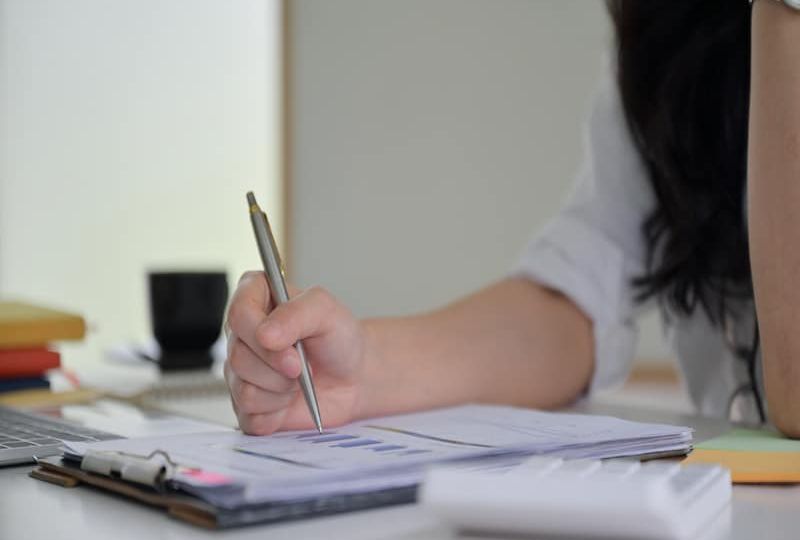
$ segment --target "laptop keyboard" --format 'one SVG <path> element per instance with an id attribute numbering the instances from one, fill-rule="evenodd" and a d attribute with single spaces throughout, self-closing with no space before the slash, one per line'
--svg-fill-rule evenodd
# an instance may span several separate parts
<path id="1" fill-rule="evenodd" d="M 62 441 L 94 441 L 116 439 L 120 436 L 48 418 L 42 415 L 23 412 L 0 406 L 0 464 L 6 450 L 15 449 L 44 447 L 61 444 Z"/>

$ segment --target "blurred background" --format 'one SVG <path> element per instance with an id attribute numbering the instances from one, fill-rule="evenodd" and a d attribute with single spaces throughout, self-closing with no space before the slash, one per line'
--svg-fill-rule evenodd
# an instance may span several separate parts
<path id="1" fill-rule="evenodd" d="M 81 312 L 91 327 L 84 345 L 64 345 L 65 363 L 82 360 L 120 342 L 144 340 L 150 335 L 146 273 L 151 270 L 226 269 L 230 280 L 258 262 L 244 198 L 246 189 L 257 191 L 283 236 L 279 102 L 280 2 L 260 0 L 174 0 L 135 2 L 123 0 L 0 0 L 0 117 L 2 122 L 0 180 L 0 294 Z"/>
<path id="2" fill-rule="evenodd" d="M 603 0 L 124 0 L 0 0 L 0 297 L 35 300 L 82 313 L 91 326 L 86 343 L 64 348 L 65 362 L 81 362 L 120 342 L 146 340 L 149 335 L 146 272 L 167 269 L 226 270 L 232 288 L 242 270 L 259 267 L 243 193 L 252 188 L 270 215 L 294 283 L 325 285 L 360 316 L 409 313 L 430 309 L 506 275 L 530 237 L 554 215 L 568 194 L 581 159 L 581 132 L 593 92 L 610 71 L 612 36 Z M 675 382 L 656 315 L 643 318 L 637 371 Z"/>

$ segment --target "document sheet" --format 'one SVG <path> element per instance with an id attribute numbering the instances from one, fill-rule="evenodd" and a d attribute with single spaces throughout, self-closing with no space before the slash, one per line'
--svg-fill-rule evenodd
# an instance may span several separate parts
<path id="1" fill-rule="evenodd" d="M 166 454 L 175 465 L 170 472 L 172 486 L 191 493 L 218 507 L 236 508 L 244 505 L 299 500 L 412 486 L 420 481 L 427 467 L 439 463 L 463 462 L 467 467 L 496 467 L 530 454 L 555 454 L 568 458 L 607 458 L 667 452 L 687 452 L 691 447 L 692 431 L 686 427 L 632 422 L 609 417 L 546 412 L 501 406 L 466 405 L 451 408 L 365 420 L 325 431 L 281 432 L 268 436 L 249 436 L 223 432 L 84 443 L 70 442 L 65 451 L 66 458 L 78 459 L 88 451 L 106 451 L 144 457 L 158 450 Z"/>

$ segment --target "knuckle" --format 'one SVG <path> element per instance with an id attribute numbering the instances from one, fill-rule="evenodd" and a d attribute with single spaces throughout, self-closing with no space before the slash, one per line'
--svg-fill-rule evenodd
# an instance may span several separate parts
<path id="1" fill-rule="evenodd" d="M 292 298 L 302 293 L 302 289 L 301 289 L 293 284 L 287 282 L 287 287 L 290 298 Z"/>
<path id="2" fill-rule="evenodd" d="M 261 376 L 258 383 L 272 394 L 278 395 L 287 393 L 294 388 L 295 381 L 279 373 L 277 366 L 280 362 L 281 354 L 270 354 L 264 360 L 271 368 Z"/>
<path id="3" fill-rule="evenodd" d="M 226 320 L 225 324 L 226 326 L 226 357 L 228 358 L 231 356 L 233 349 L 236 344 L 240 340 L 237 334 L 230 329 L 230 323 Z"/>
<path id="4" fill-rule="evenodd" d="M 227 323 L 233 332 L 237 333 L 241 330 L 246 311 L 244 305 L 241 300 L 235 300 L 230 306 L 228 310 Z"/>
<path id="5" fill-rule="evenodd" d="M 223 367 L 223 376 L 226 383 L 229 389 L 232 390 L 232 381 L 233 375 L 231 374 L 232 369 L 230 365 L 230 355 L 225 361 Z"/>
<path id="6" fill-rule="evenodd" d="M 244 346 L 240 340 L 237 340 L 232 346 L 228 358 L 228 365 L 231 371 L 240 376 L 242 375 L 244 368 L 245 361 Z"/>
<path id="7" fill-rule="evenodd" d="M 238 420 L 239 414 L 239 412 L 238 407 L 232 395 L 231 395 L 229 400 L 232 408 Z"/>
<path id="8" fill-rule="evenodd" d="M 308 295 L 313 297 L 318 300 L 322 301 L 326 297 L 330 294 L 323 286 L 315 285 L 308 288 L 307 291 Z"/>
<path id="9" fill-rule="evenodd" d="M 286 394 L 293 390 L 295 386 L 295 381 L 286 377 L 282 376 L 278 376 L 276 381 L 274 385 L 275 391 L 281 394 Z"/>
<path id="10" fill-rule="evenodd" d="M 239 410 L 245 413 L 257 413 L 262 406 L 261 402 L 259 389 L 253 385 L 244 381 L 241 381 L 237 393 Z"/>
<path id="11" fill-rule="evenodd" d="M 255 435 L 269 435 L 276 431 L 278 425 L 277 418 L 273 415 L 268 415 L 261 414 L 257 415 L 245 415 L 244 422 L 240 418 L 240 424 L 244 423 L 246 427 L 243 428 L 247 433 Z"/>
<path id="12" fill-rule="evenodd" d="M 256 426 L 254 426 L 254 421 L 257 417 L 253 415 L 247 414 L 240 411 L 237 414 L 239 425 L 242 431 L 247 434 L 255 435 L 259 435 L 263 434 L 256 431 Z"/>
<path id="13" fill-rule="evenodd" d="M 267 351 L 265 355 L 259 359 L 267 366 L 272 369 L 276 369 L 276 367 L 279 361 L 277 354 L 273 352 Z"/>
<path id="14" fill-rule="evenodd" d="M 321 309 L 323 312 L 328 313 L 336 307 L 337 303 L 335 298 L 326 288 L 319 286 L 313 286 L 308 290 L 308 294 Z"/>
<path id="15" fill-rule="evenodd" d="M 235 401 L 238 389 L 239 379 L 238 375 L 233 371 L 229 364 L 229 362 L 226 358 L 226 361 L 223 373 L 228 389 L 231 399 Z"/>

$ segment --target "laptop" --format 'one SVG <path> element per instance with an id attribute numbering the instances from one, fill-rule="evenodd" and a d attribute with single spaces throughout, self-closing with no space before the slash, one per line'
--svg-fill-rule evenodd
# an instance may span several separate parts
<path id="1" fill-rule="evenodd" d="M 67 422 L 42 414 L 14 409 L 0 405 L 0 466 L 31 463 L 38 457 L 45 457 L 60 454 L 63 441 L 97 441 L 124 438 L 118 435 Z"/>

